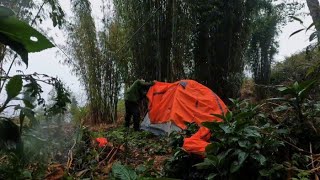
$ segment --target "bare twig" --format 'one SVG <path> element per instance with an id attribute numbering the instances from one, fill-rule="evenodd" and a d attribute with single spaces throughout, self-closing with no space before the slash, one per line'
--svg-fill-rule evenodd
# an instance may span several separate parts
<path id="1" fill-rule="evenodd" d="M 75 139 L 74 138 L 74 143 L 70 150 L 68 152 L 68 157 L 67 166 L 67 170 L 70 169 L 71 166 L 73 161 L 73 150 L 76 144 L 77 143 Z"/>
<path id="2" fill-rule="evenodd" d="M 121 146 L 125 145 L 123 144 L 121 145 L 120 145 L 117 147 L 113 147 L 109 153 L 107 154 L 106 158 L 105 158 L 99 162 L 99 164 L 100 166 L 103 162 L 108 161 L 107 164 L 110 164 L 115 156 L 118 152 Z"/>
<path id="3" fill-rule="evenodd" d="M 311 172 L 314 172 L 318 171 L 320 167 L 315 168 L 314 161 L 315 163 L 313 156 L 312 145 L 310 141 L 309 143 L 310 151 L 311 157 L 310 155 L 311 159 L 311 162 L 312 168 Z M 316 180 L 320 179 L 319 178 L 316 173 L 314 173 L 314 177 L 315 175 L 314 179 Z"/>
<path id="4" fill-rule="evenodd" d="M 116 148 L 114 146 L 108 154 L 107 154 L 106 158 L 105 158 L 99 162 L 99 165 L 103 162 L 107 160 L 113 153 Z"/>
<path id="5" fill-rule="evenodd" d="M 6 74 L 6 76 L 8 76 L 10 71 L 11 71 L 11 69 L 18 55 L 16 54 L 18 53 L 16 53 L 12 61 Z M 4 86 L 7 79 L 4 79 L 4 81 L 1 86 L 0 88 L 0 92 L 2 92 Z"/>
<path id="6" fill-rule="evenodd" d="M 113 154 L 110 158 L 108 162 L 109 165 L 112 161 L 114 157 L 117 153 L 119 149 L 120 148 L 116 148 L 115 152 Z M 119 145 L 119 147 L 120 147 L 120 146 Z"/>

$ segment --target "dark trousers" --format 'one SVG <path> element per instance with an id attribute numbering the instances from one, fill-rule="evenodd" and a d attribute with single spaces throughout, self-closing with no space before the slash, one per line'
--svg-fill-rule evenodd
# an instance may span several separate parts
<path id="1" fill-rule="evenodd" d="M 139 107 L 138 103 L 127 101 L 125 101 L 125 112 L 126 110 L 125 119 L 125 127 L 129 127 L 130 125 L 131 119 L 133 116 L 133 120 L 134 130 L 137 131 L 139 130 L 140 118 L 140 114 Z"/>

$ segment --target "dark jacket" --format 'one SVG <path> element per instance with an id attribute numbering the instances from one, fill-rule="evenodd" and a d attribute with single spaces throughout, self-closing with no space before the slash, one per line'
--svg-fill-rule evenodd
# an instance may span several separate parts
<path id="1" fill-rule="evenodd" d="M 124 97 L 125 101 L 128 101 L 137 103 L 143 98 L 144 94 L 143 92 L 147 90 L 148 88 L 154 84 L 153 82 L 149 83 L 144 81 L 145 80 L 136 80 L 127 90 Z"/>

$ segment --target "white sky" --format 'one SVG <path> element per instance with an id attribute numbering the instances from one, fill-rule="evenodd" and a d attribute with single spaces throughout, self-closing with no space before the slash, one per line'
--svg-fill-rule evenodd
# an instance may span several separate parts
<path id="1" fill-rule="evenodd" d="M 85 95 L 83 88 L 77 78 L 71 73 L 71 69 L 67 66 L 60 63 L 63 59 L 62 55 L 57 56 L 57 47 L 37 53 L 29 54 L 29 68 L 25 70 L 25 66 L 15 67 L 14 70 L 20 69 L 26 72 L 24 73 L 31 73 L 35 72 L 47 74 L 51 76 L 58 77 L 74 92 L 82 103 L 85 101 Z M 276 61 L 280 61 L 294 53 L 300 51 L 308 45 L 309 46 L 308 35 L 302 32 L 290 38 L 289 39 L 289 35 L 293 32 L 301 28 L 303 26 L 297 22 L 293 22 L 286 25 L 279 36 L 279 52 L 276 56 Z M 64 44 L 66 37 L 64 34 L 57 29 L 53 29 L 49 34 L 54 39 L 57 44 Z M 101 4 L 101 0 L 91 0 L 93 9 L 93 14 L 95 18 L 101 18 L 100 8 Z M 70 15 L 71 10 L 70 5 L 70 0 L 60 0 L 63 9 Z M 311 18 L 308 16 L 304 17 L 300 17 L 304 22 L 305 26 L 311 25 Z M 45 92 L 49 92 L 50 87 L 44 87 Z M 308 10 L 305 7 L 304 11 Z M 70 19 L 70 16 L 66 17 Z M 12 71 L 13 73 L 16 71 Z"/>

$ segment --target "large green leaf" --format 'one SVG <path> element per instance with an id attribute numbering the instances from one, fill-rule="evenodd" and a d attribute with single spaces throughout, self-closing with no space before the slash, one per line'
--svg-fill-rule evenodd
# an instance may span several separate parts
<path id="1" fill-rule="evenodd" d="M 295 93 L 294 89 L 289 87 L 279 87 L 278 90 L 279 91 L 284 95 L 294 95 Z"/>
<path id="2" fill-rule="evenodd" d="M 11 78 L 6 86 L 7 96 L 8 96 L 7 99 L 10 100 L 17 96 L 20 92 L 22 89 L 23 82 L 22 81 L 22 77 L 20 75 L 16 75 Z"/>
<path id="3" fill-rule="evenodd" d="M 197 169 L 209 169 L 216 166 L 217 162 L 217 159 L 216 161 L 210 160 L 212 159 L 205 158 L 204 161 L 193 166 L 197 167 Z"/>
<path id="4" fill-rule="evenodd" d="M 4 18 L 0 18 L 0 32 L 7 36 L 11 39 L 15 41 L 20 42 L 25 48 L 28 52 L 38 52 L 48 48 L 54 47 L 54 46 L 46 37 L 26 23 L 17 19 L 16 17 L 10 16 L 11 17 Z"/>
<path id="5" fill-rule="evenodd" d="M 20 20 L 13 16 L 14 15 L 13 11 L 5 7 L 0 6 L 0 42 L 9 46 L 13 50 L 17 52 L 21 57 L 24 62 L 28 65 L 28 53 L 33 52 L 38 52 L 54 46 L 46 37 L 26 23 Z"/>

